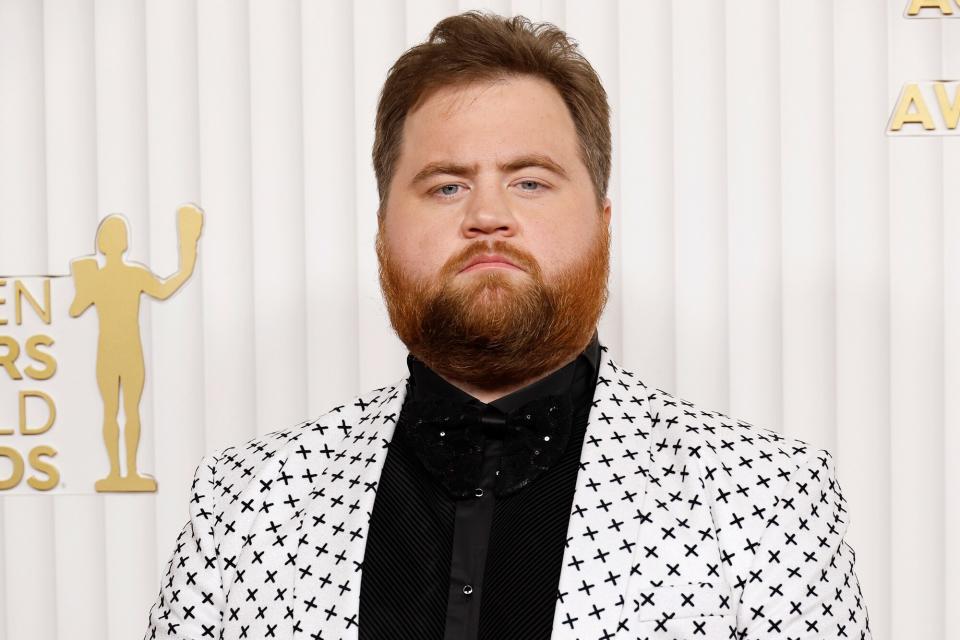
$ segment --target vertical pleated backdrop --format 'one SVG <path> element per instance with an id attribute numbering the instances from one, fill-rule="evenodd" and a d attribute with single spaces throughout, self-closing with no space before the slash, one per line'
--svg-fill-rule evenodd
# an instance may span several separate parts
<path id="1" fill-rule="evenodd" d="M 141 308 L 148 390 L 140 457 L 162 482 L 159 494 L 0 497 L 0 635 L 9 640 L 128 640 L 141 637 L 177 532 L 185 521 L 191 472 L 203 454 L 315 416 L 344 398 L 402 376 L 404 350 L 390 330 L 377 285 L 374 250 L 376 193 L 370 157 L 376 99 L 389 64 L 443 16 L 479 6 L 557 23 L 577 39 L 605 82 L 613 108 L 614 164 L 610 193 L 614 203 L 611 296 L 600 330 L 613 355 L 653 386 L 833 451 L 852 516 L 850 534 L 876 638 L 944 640 L 957 629 L 955 605 L 960 601 L 960 200 L 960 147 L 956 138 L 886 138 L 884 126 L 900 87 L 907 80 L 960 78 L 960 20 L 904 20 L 904 0 L 731 0 L 669 1 L 524 0 L 481 3 L 434 0 L 331 2 L 283 0 L 0 0 L 0 274 L 67 273 L 70 258 L 90 252 L 98 219 L 122 211 L 133 225 L 129 256 L 164 276 L 176 270 L 175 208 L 194 200 L 207 211 L 198 270 L 173 299 Z"/>

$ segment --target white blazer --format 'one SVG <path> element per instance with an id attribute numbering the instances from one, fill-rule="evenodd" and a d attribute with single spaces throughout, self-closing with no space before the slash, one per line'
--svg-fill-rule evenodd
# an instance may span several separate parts
<path id="1" fill-rule="evenodd" d="M 584 440 L 561 569 L 552 637 L 558 640 L 871 638 L 867 611 L 854 570 L 854 550 L 843 540 L 850 520 L 829 453 L 654 389 L 609 359 L 603 346 L 598 382 Z M 193 481 L 189 520 L 179 536 L 157 599 L 150 612 L 146 638 L 205 639 L 357 639 L 362 564 L 369 521 L 384 460 L 404 398 L 405 379 L 363 395 L 317 419 L 225 449 L 202 460 Z"/>

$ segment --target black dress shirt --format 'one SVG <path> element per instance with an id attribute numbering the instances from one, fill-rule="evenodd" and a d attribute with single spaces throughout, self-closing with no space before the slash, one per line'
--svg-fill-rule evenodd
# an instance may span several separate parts
<path id="1" fill-rule="evenodd" d="M 387 453 L 371 515 L 360 587 L 359 640 L 531 640 L 550 639 L 568 523 L 584 436 L 595 387 L 600 355 L 597 334 L 578 358 L 545 378 L 486 405 L 450 384 L 413 356 L 408 356 L 409 374 L 406 399 Z M 573 409 L 567 442 L 559 459 L 522 488 L 499 497 L 494 490 L 504 440 L 496 430 L 486 431 L 479 485 L 473 495 L 457 498 L 425 468 L 406 430 L 415 418 L 410 402 L 438 398 L 459 401 L 488 416 L 503 415 L 539 398 L 567 393 Z"/>

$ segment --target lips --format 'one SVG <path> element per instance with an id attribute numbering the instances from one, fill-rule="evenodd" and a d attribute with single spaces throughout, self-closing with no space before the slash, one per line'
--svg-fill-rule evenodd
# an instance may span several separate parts
<path id="1" fill-rule="evenodd" d="M 493 268 L 519 269 L 519 267 L 503 256 L 495 254 L 489 255 L 480 255 L 473 258 L 461 269 L 461 273 L 480 269 Z"/>

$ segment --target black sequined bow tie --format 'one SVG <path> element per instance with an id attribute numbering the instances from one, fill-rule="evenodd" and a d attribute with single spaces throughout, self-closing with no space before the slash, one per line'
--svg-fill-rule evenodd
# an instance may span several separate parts
<path id="1" fill-rule="evenodd" d="M 420 400 L 408 399 L 403 410 L 407 414 L 404 429 L 406 440 L 429 473 L 439 481 L 453 497 L 471 497 L 479 485 L 486 437 L 503 436 L 502 452 L 494 489 L 496 495 L 505 496 L 520 490 L 553 465 L 562 455 L 570 435 L 573 408 L 568 395 L 550 395 L 530 402 L 507 414 L 497 414 L 490 409 L 441 398 Z"/>

